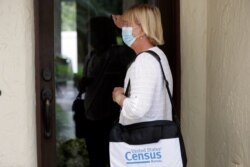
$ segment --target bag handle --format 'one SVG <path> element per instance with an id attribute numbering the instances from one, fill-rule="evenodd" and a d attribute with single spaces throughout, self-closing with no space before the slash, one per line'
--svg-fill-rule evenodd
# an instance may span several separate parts
<path id="1" fill-rule="evenodd" d="M 161 70 L 163 77 L 163 78 L 165 82 L 168 94 L 172 107 L 172 117 L 173 121 L 175 121 L 180 128 L 180 123 L 179 119 L 177 115 L 176 109 L 174 105 L 173 98 L 171 94 L 170 88 L 169 87 L 169 83 L 166 78 L 163 68 L 161 61 L 161 60 L 158 54 L 151 50 L 146 50 L 148 51 L 143 51 L 150 54 L 155 58 L 156 58 L 160 65 Z M 129 95 L 128 94 L 129 89 L 130 85 L 130 81 L 129 79 L 128 84 L 125 92 L 125 96 Z"/>

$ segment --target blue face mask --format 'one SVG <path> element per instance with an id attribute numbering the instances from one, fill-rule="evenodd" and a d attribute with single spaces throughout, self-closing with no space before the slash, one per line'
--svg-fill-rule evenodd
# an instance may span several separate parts
<path id="1" fill-rule="evenodd" d="M 125 44 L 129 46 L 129 47 L 133 44 L 136 39 L 132 34 L 132 29 L 133 31 L 132 27 L 122 27 L 122 38 Z"/>

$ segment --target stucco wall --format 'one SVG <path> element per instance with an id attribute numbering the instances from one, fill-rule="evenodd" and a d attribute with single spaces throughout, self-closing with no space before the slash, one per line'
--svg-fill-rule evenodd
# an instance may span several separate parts
<path id="1" fill-rule="evenodd" d="M 181 91 L 181 108 L 182 129 L 187 151 L 188 157 L 188 167 L 205 167 L 205 132 L 206 100 L 206 56 L 207 38 L 206 34 L 207 28 L 207 7 L 206 0 L 188 0 L 190 1 L 182 0 L 181 3 L 181 15 L 180 13 L 181 21 L 181 78 L 182 82 Z"/>
<path id="2" fill-rule="evenodd" d="M 208 30 L 207 65 L 207 118 L 206 153 L 206 167 L 250 167 L 250 162 L 250 109 L 249 105 L 250 99 L 250 18 L 250 0 L 208 0 Z"/>
<path id="3" fill-rule="evenodd" d="M 0 89 L 3 93 L 0 97 L 0 167 L 33 167 L 37 166 L 36 151 L 35 101 L 34 60 L 34 35 L 33 0 L 0 0 Z"/>
<path id="4" fill-rule="evenodd" d="M 246 167 L 250 166 L 250 120 L 250 111 L 249 107 L 250 91 L 250 21 L 250 0 L 241 0 L 237 1 L 233 0 L 191 0 L 189 1 L 181 1 L 181 27 L 182 85 L 182 128 L 188 153 L 189 163 L 188 167 Z"/>

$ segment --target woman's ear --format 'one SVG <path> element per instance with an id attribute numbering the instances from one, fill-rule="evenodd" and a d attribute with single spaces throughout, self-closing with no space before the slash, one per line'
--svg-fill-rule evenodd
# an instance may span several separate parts
<path id="1" fill-rule="evenodd" d="M 141 26 L 139 24 L 135 29 L 134 27 L 133 34 L 135 37 L 140 37 L 145 35 L 145 34 Z"/>

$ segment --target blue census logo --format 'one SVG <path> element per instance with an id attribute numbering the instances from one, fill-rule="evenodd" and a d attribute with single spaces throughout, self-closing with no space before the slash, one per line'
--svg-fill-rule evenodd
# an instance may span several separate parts
<path id="1" fill-rule="evenodd" d="M 161 148 L 144 148 L 142 149 L 133 149 L 125 153 L 125 156 L 126 164 L 140 164 L 153 163 L 157 163 L 162 162 L 162 159 Z"/>

